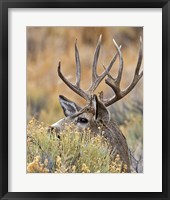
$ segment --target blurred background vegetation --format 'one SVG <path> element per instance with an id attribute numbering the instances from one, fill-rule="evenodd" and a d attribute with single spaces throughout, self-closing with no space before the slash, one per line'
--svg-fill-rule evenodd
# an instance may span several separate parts
<path id="1" fill-rule="evenodd" d="M 27 27 L 27 119 L 28 121 L 33 117 L 46 124 L 47 126 L 55 122 L 64 116 L 58 100 L 58 95 L 61 94 L 81 105 L 85 105 L 85 101 L 73 92 L 62 82 L 58 76 L 57 71 L 58 62 L 61 61 L 61 69 L 63 73 L 71 82 L 75 83 L 75 55 L 74 48 L 75 40 L 77 39 L 82 69 L 81 88 L 87 89 L 91 83 L 91 70 L 95 48 L 100 34 L 102 34 L 102 44 L 98 64 L 98 73 L 100 74 L 103 70 L 102 64 L 108 65 L 116 51 L 112 39 L 113 37 L 119 45 L 122 45 L 122 52 L 124 60 L 124 69 L 121 84 L 121 88 L 124 89 L 131 83 L 138 57 L 139 43 L 139 38 L 143 35 L 143 31 L 142 27 Z M 143 77 L 133 90 L 124 98 L 109 107 L 112 117 L 119 125 L 127 139 L 129 147 L 138 159 L 142 156 L 143 130 Z M 113 95 L 113 91 L 102 81 L 95 93 L 97 94 L 103 90 L 105 97 L 110 97 Z M 112 66 L 111 74 L 116 77 L 118 69 L 118 61 Z"/>

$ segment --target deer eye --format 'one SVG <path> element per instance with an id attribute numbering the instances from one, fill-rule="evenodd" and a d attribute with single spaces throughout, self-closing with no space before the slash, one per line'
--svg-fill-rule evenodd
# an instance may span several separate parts
<path id="1" fill-rule="evenodd" d="M 79 117 L 77 121 L 77 122 L 82 123 L 88 123 L 88 119 Z"/>

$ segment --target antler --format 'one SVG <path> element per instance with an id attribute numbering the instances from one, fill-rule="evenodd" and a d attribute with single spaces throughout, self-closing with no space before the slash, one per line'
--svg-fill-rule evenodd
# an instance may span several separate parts
<path id="1" fill-rule="evenodd" d="M 94 56 L 93 64 L 92 69 L 92 83 L 88 90 L 84 91 L 80 88 L 81 70 L 81 68 L 79 54 L 77 46 L 77 41 L 76 39 L 75 48 L 76 67 L 76 82 L 77 83 L 73 84 L 67 80 L 61 72 L 61 64 L 59 61 L 58 70 L 58 74 L 59 76 L 69 88 L 89 102 L 90 102 L 92 94 L 100 83 L 105 77 L 109 72 L 113 65 L 118 55 L 118 52 L 114 55 L 110 63 L 105 70 L 101 75 L 97 75 L 97 64 L 100 51 L 100 50 L 102 35 L 100 35 L 96 48 Z"/>
<path id="2" fill-rule="evenodd" d="M 100 51 L 100 50 L 102 35 L 100 35 L 96 48 L 94 56 L 93 64 L 92 69 L 92 83 L 88 90 L 85 91 L 80 88 L 81 72 L 81 67 L 79 53 L 77 46 L 77 41 L 76 39 L 75 45 L 75 49 L 76 69 L 76 82 L 77 83 L 73 84 L 67 80 L 61 72 L 61 62 L 59 62 L 58 69 L 58 73 L 59 77 L 63 80 L 66 85 L 76 93 L 82 97 L 87 101 L 90 102 L 92 95 L 100 83 L 106 76 L 107 74 L 107 78 L 105 80 L 106 84 L 108 84 L 113 90 L 115 94 L 115 96 L 109 99 L 104 99 L 103 96 L 103 92 L 101 92 L 99 96 L 101 101 L 103 102 L 105 106 L 109 106 L 117 101 L 121 99 L 129 93 L 135 86 L 142 76 L 143 74 L 143 70 L 139 73 L 142 61 L 143 53 L 143 51 L 142 40 L 140 36 L 140 46 L 139 55 L 135 71 L 134 77 L 130 85 L 123 91 L 121 91 L 120 86 L 120 82 L 122 77 L 123 67 L 123 59 L 121 51 L 121 46 L 118 46 L 115 40 L 113 39 L 114 44 L 117 50 L 116 54 L 113 57 L 109 65 L 105 69 L 101 75 L 97 75 L 97 64 Z M 119 56 L 119 67 L 118 74 L 116 78 L 113 78 L 109 73 L 113 65 L 116 60 L 117 56 Z"/>
<path id="3" fill-rule="evenodd" d="M 77 83 L 73 84 L 66 79 L 61 72 L 61 62 L 59 62 L 58 69 L 58 73 L 59 77 L 63 80 L 66 85 L 76 93 L 82 97 L 86 100 L 89 101 L 90 99 L 88 94 L 80 88 L 81 71 L 81 68 L 79 54 L 77 46 L 77 41 L 76 39 L 75 47 L 75 51 L 76 67 L 76 82 Z"/>
<path id="4" fill-rule="evenodd" d="M 140 36 L 140 46 L 138 59 L 136 67 L 134 76 L 132 81 L 130 85 L 123 91 L 121 91 L 120 87 L 120 83 L 122 75 L 123 69 L 123 59 L 122 55 L 121 50 L 120 51 L 121 45 L 119 48 L 115 40 L 113 38 L 113 41 L 117 49 L 119 56 L 119 69 L 118 74 L 116 79 L 111 76 L 109 72 L 107 73 L 107 77 L 105 80 L 106 84 L 108 84 L 113 90 L 115 94 L 115 96 L 107 100 L 105 99 L 103 99 L 103 93 L 100 94 L 100 98 L 102 102 L 103 102 L 105 106 L 109 106 L 117 101 L 121 99 L 129 93 L 135 86 L 143 75 L 143 70 L 139 73 L 142 61 L 143 54 L 143 50 L 142 39 Z"/>

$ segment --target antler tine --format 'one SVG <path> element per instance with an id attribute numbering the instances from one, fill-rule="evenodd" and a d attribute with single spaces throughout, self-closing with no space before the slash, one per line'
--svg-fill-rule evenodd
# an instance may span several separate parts
<path id="1" fill-rule="evenodd" d="M 114 45 L 115 45 L 119 55 L 119 69 L 117 77 L 115 81 L 115 84 L 120 85 L 121 77 L 122 77 L 123 67 L 123 59 L 122 54 L 120 49 L 121 49 L 121 46 L 119 47 L 115 40 L 113 38 Z"/>
<path id="2" fill-rule="evenodd" d="M 96 48 L 96 52 L 95 53 L 93 66 L 92 71 L 92 80 L 93 80 L 91 85 L 89 89 L 86 91 L 89 92 L 91 94 L 92 94 L 100 83 L 105 77 L 107 74 L 108 76 L 108 74 L 111 69 L 113 65 L 116 60 L 118 53 L 118 52 L 114 55 L 110 63 L 105 70 L 101 75 L 97 75 L 97 62 L 99 54 L 99 52 L 101 41 L 101 34 Z"/>
<path id="3" fill-rule="evenodd" d="M 98 77 L 97 73 L 96 72 L 97 64 L 99 55 L 101 42 L 102 38 L 102 35 L 100 35 L 96 48 L 94 56 L 93 64 L 92 69 L 92 81 L 94 82 Z"/>
<path id="4" fill-rule="evenodd" d="M 140 68 L 142 61 L 142 59 L 143 55 L 142 57 L 143 52 L 143 48 L 142 39 L 140 36 L 140 44 L 139 55 L 137 64 L 135 72 L 135 74 L 139 74 Z"/>
<path id="5" fill-rule="evenodd" d="M 140 79 L 143 75 L 143 70 L 139 73 L 142 61 L 143 55 L 143 48 L 142 39 L 140 36 L 140 46 L 138 59 L 136 67 L 134 76 L 132 81 L 130 85 L 123 91 L 122 92 L 123 97 L 129 93 L 135 86 Z"/>
<path id="6" fill-rule="evenodd" d="M 75 52 L 76 66 L 76 83 L 77 87 L 80 87 L 81 71 L 81 66 L 80 61 L 79 54 L 77 46 L 77 40 L 76 38 L 75 47 Z"/>
<path id="7" fill-rule="evenodd" d="M 140 36 L 140 46 L 138 59 L 136 67 L 134 76 L 132 81 L 130 85 L 123 91 L 122 92 L 120 88 L 120 84 L 123 68 L 123 61 L 122 54 L 119 47 L 118 46 L 114 40 L 113 40 L 116 47 L 118 51 L 119 55 L 120 62 L 119 65 L 119 70 L 117 78 L 115 80 L 110 74 L 110 73 L 107 74 L 108 76 L 106 80 L 105 79 L 106 84 L 108 84 L 113 90 L 115 94 L 116 95 L 108 100 L 103 99 L 101 99 L 105 105 L 105 106 L 109 106 L 117 101 L 121 99 L 129 93 L 135 86 L 143 75 L 143 71 L 141 71 L 140 75 L 139 73 L 142 61 L 143 55 L 143 49 L 142 40 Z"/>
<path id="8" fill-rule="evenodd" d="M 59 62 L 58 69 L 58 74 L 59 76 L 68 87 L 76 93 L 82 97 L 86 100 L 89 101 L 90 99 L 88 95 L 79 87 L 77 85 L 77 80 L 75 85 L 74 85 L 65 78 L 61 72 L 61 62 Z M 79 78 L 78 81 L 79 83 Z M 78 69 L 77 71 L 79 71 Z"/>

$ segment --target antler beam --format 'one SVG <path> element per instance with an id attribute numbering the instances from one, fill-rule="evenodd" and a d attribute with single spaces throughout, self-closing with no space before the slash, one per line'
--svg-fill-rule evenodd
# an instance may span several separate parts
<path id="1" fill-rule="evenodd" d="M 81 89 L 80 88 L 79 86 L 80 82 L 80 80 L 79 82 L 80 78 L 77 78 L 76 84 L 74 85 L 65 78 L 61 72 L 61 62 L 59 62 L 58 69 L 58 74 L 59 76 L 68 87 L 76 93 L 82 97 L 86 100 L 89 101 L 90 99 L 88 95 Z M 80 71 L 78 70 L 77 69 L 77 74 L 79 74 L 80 76 Z"/>

